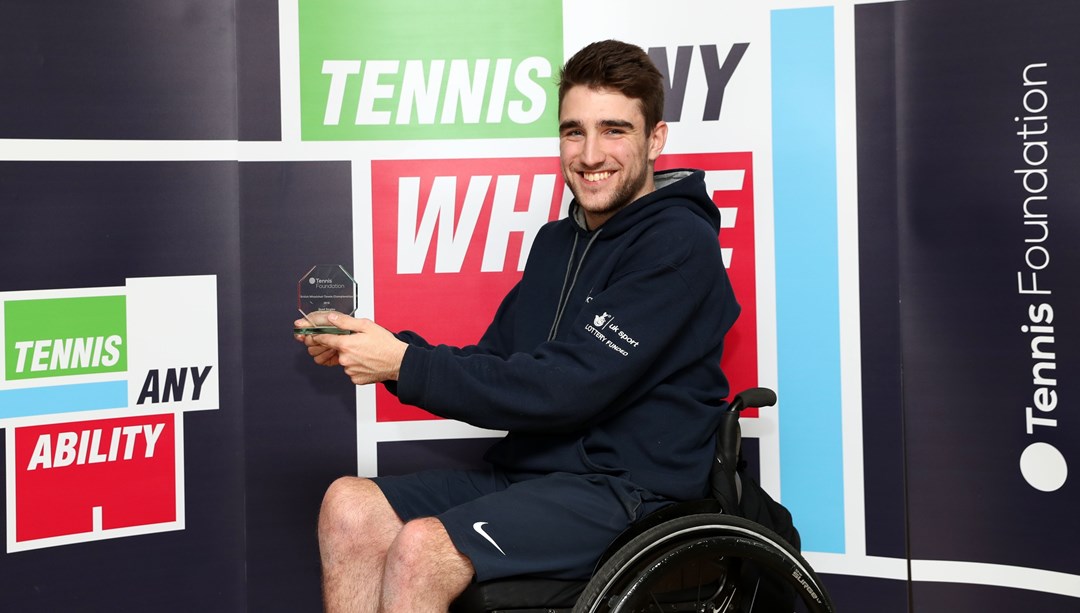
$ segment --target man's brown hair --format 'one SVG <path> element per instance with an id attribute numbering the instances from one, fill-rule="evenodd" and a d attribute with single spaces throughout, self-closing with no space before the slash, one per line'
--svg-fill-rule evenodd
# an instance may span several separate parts
<path id="1" fill-rule="evenodd" d="M 664 90 L 663 77 L 646 53 L 640 47 L 615 40 L 607 40 L 593 43 L 581 49 L 568 60 L 560 72 L 559 81 L 559 109 L 566 94 L 573 86 L 582 85 L 592 89 L 608 89 L 616 91 L 629 98 L 638 100 L 645 119 L 645 134 L 651 134 L 653 128 L 663 119 L 664 103 Z"/>

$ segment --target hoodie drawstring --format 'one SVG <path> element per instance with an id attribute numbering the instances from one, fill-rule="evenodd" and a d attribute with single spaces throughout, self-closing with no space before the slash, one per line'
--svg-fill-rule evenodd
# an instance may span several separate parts
<path id="1" fill-rule="evenodd" d="M 573 289 L 587 254 L 593 244 L 598 237 L 603 228 L 599 228 L 595 232 L 586 245 L 571 280 L 570 273 L 574 259 L 574 255 L 578 243 L 579 235 L 575 232 L 574 240 L 564 279 L 564 284 L 560 296 L 554 320 L 547 340 L 554 340 L 568 301 Z"/>

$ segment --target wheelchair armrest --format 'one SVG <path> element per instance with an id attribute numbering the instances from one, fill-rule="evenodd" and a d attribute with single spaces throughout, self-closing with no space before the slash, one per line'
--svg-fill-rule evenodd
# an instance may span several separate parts
<path id="1" fill-rule="evenodd" d="M 742 410 L 746 408 L 758 408 L 770 406 L 776 403 L 777 398 L 775 392 L 767 388 L 759 387 L 744 390 L 735 395 L 722 417 L 718 430 L 716 457 L 725 471 L 732 475 L 736 469 L 741 450 L 741 429 L 738 422 Z"/>
<path id="2" fill-rule="evenodd" d="M 758 408 L 772 406 L 776 403 L 777 399 L 776 393 L 772 389 L 761 387 L 744 390 L 736 394 L 729 406 L 729 410 L 733 411 L 737 413 L 746 408 Z"/>
<path id="3" fill-rule="evenodd" d="M 713 495 L 720 501 L 721 505 L 728 513 L 739 514 L 739 505 L 741 497 L 741 484 L 737 475 L 738 465 L 741 455 L 741 430 L 739 419 L 742 410 L 749 407 L 758 408 L 774 405 L 777 399 L 775 392 L 771 389 L 759 387 L 745 390 L 736 394 L 721 418 L 717 433 L 715 456 L 716 461 L 710 474 L 710 482 Z"/>

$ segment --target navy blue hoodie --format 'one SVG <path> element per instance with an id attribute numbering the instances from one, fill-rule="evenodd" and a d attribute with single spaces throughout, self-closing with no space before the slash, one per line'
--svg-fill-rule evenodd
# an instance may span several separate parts
<path id="1" fill-rule="evenodd" d="M 398 334 L 408 344 L 397 384 L 390 386 L 403 402 L 477 426 L 509 432 L 487 452 L 486 460 L 508 471 L 533 474 L 561 472 L 618 476 L 670 500 L 703 497 L 713 452 L 714 434 L 729 387 L 719 367 L 724 336 L 740 312 L 724 269 L 718 239 L 720 213 L 706 191 L 702 171 L 674 170 L 655 174 L 657 189 L 625 207 L 595 231 L 586 230 L 576 201 L 571 203 L 569 217 L 544 225 L 536 236 L 521 281 L 506 295 L 486 333 L 476 345 L 461 348 L 431 345 L 412 332 Z"/>

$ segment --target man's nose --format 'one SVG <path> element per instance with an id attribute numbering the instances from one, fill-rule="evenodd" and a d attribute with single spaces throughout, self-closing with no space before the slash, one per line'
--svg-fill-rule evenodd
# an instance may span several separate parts
<path id="1" fill-rule="evenodd" d="M 581 162 L 588 167 L 597 166 L 603 163 L 605 158 L 605 154 L 601 146 L 599 137 L 586 135 L 583 144 L 581 155 Z"/>

